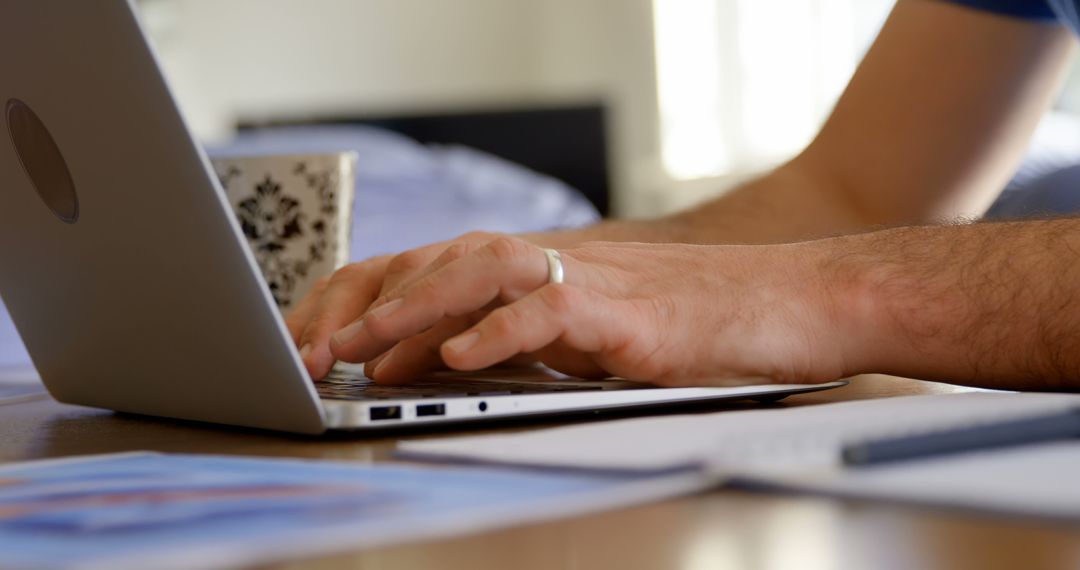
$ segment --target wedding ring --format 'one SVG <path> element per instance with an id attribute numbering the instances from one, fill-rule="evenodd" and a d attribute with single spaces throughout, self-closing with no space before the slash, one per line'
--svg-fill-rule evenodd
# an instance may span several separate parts
<path id="1" fill-rule="evenodd" d="M 562 262 L 560 253 L 556 249 L 544 248 L 543 251 L 547 259 L 548 271 L 548 284 L 563 283 L 564 279 L 564 268 Z"/>

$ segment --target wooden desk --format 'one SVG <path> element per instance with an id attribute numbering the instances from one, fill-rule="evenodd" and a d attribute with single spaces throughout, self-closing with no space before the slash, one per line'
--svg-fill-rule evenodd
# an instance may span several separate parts
<path id="1" fill-rule="evenodd" d="M 752 568 L 758 569 L 873 568 L 1080 568 L 1080 525 L 1061 525 L 876 503 L 758 494 L 722 490 L 629 509 L 439 541 L 412 544 L 279 566 L 283 568 L 370 568 L 382 570 L 435 567 L 456 569 L 653 568 L 673 569 Z M 374 439 L 355 436 L 311 438 L 113 414 L 109 412 L 58 404 L 47 398 L 0 406 L 0 463 L 49 457 L 138 450 L 316 458 L 364 462 L 386 461 L 397 438 Z M 944 385 L 882 376 L 865 376 L 838 390 L 792 397 L 779 405 L 787 406 L 912 394 L 945 393 L 962 389 Z"/>

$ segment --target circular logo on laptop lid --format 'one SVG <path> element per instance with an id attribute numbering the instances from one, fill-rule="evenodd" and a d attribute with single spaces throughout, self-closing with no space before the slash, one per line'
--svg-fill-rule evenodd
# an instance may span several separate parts
<path id="1" fill-rule="evenodd" d="M 38 195 L 48 208 L 62 221 L 69 224 L 75 223 L 79 216 L 79 205 L 73 182 L 67 166 L 54 140 L 39 117 L 25 102 L 14 98 L 8 100 L 5 106 L 5 112 L 8 131 L 22 167 L 31 181 Z"/>

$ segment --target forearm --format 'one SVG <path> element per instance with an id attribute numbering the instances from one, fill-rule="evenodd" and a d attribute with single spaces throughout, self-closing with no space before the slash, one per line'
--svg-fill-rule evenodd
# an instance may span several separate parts
<path id="1" fill-rule="evenodd" d="M 849 199 L 837 191 L 837 187 L 829 181 L 827 173 L 802 161 L 796 160 L 695 208 L 672 215 L 648 220 L 610 220 L 586 228 L 526 236 L 530 241 L 551 247 L 563 247 L 589 241 L 628 241 L 660 243 L 716 244 L 754 244 L 783 243 L 864 231 L 877 221 L 867 219 L 854 210 Z"/>
<path id="2" fill-rule="evenodd" d="M 528 237 L 554 247 L 594 240 L 700 243 L 779 243 L 854 232 L 887 225 L 929 223 L 937 220 L 981 215 L 1019 163 L 1035 125 L 1053 99 L 1075 43 L 1066 29 L 1018 19 L 1000 17 L 943 2 L 906 0 L 898 4 L 814 142 L 791 163 L 693 211 L 652 221 L 614 221 L 581 230 Z"/>
<path id="3" fill-rule="evenodd" d="M 808 243 L 819 256 L 839 329 L 847 372 L 878 372 L 997 388 L 1017 389 L 1080 390 L 1080 218 L 1042 221 L 903 228 Z"/>

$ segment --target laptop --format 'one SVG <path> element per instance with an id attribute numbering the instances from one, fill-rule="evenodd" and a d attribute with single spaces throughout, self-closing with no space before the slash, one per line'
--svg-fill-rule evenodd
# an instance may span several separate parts
<path id="1" fill-rule="evenodd" d="M 362 430 L 409 425 L 440 425 L 502 418 L 588 412 L 742 399 L 775 400 L 791 394 L 841 386 L 844 382 L 810 385 L 769 385 L 760 380 L 730 388 L 656 388 L 620 380 L 569 379 L 541 369 L 488 371 L 481 374 L 437 374 L 405 387 L 377 386 L 349 367 L 338 368 L 326 381 L 311 381 L 205 155 L 183 119 L 129 1 L 12 0 L 5 3 L 0 26 L 0 123 L 0 293 L 49 393 L 62 402 L 133 413 L 312 434 L 332 429 Z"/>

